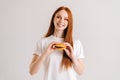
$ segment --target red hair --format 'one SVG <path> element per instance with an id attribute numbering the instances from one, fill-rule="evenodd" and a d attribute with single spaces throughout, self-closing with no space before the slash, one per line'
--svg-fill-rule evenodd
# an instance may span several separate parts
<path id="1" fill-rule="evenodd" d="M 53 21 L 56 14 L 58 12 L 62 10 L 65 10 L 67 12 L 68 16 L 68 26 L 67 27 L 64 31 L 64 42 L 67 42 L 71 44 L 72 47 L 73 45 L 72 33 L 73 31 L 73 19 L 72 14 L 69 8 L 62 6 L 63 7 L 59 7 L 54 13 L 51 19 L 50 25 L 47 33 L 45 36 L 46 37 L 47 37 L 53 34 L 55 29 L 55 27 Z M 64 50 L 63 57 L 61 64 L 61 68 L 65 67 L 63 68 L 67 69 L 69 69 L 67 68 L 72 67 L 72 61 L 67 55 L 65 52 Z"/>

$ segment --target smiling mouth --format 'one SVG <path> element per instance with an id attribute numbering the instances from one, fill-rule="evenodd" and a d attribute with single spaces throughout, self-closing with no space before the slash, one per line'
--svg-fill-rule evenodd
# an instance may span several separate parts
<path id="1" fill-rule="evenodd" d="M 62 27 L 66 26 L 64 24 L 58 23 L 57 24 L 58 26 Z"/>

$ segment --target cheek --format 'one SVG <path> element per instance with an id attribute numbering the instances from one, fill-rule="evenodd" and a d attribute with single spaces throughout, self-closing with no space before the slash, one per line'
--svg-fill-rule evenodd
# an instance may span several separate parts
<path id="1" fill-rule="evenodd" d="M 55 18 L 53 22 L 54 22 L 55 25 L 58 21 L 59 20 Z"/>
<path id="2" fill-rule="evenodd" d="M 68 21 L 66 21 L 66 25 L 68 26 Z"/>
<path id="3" fill-rule="evenodd" d="M 56 25 L 56 21 L 57 22 L 55 18 L 53 21 L 54 25 Z"/>

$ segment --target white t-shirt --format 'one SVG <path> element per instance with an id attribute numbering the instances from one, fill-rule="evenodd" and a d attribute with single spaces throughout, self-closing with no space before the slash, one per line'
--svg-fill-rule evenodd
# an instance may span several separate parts
<path id="1" fill-rule="evenodd" d="M 77 80 L 76 78 L 76 74 L 73 67 L 68 69 L 69 70 L 65 70 L 61 71 L 60 68 L 60 66 L 62 58 L 62 51 L 58 50 L 55 50 L 53 53 L 48 56 L 43 65 L 44 65 L 45 72 L 44 75 L 44 79 L 42 80 Z M 42 38 L 41 39 L 37 41 L 34 52 L 35 54 L 41 56 L 42 52 L 43 54 L 44 52 L 50 43 L 54 41 L 55 42 L 63 42 L 63 38 L 58 38 L 52 35 L 51 36 Z M 83 49 L 83 48 L 80 41 L 78 40 L 74 41 L 73 42 L 74 53 L 77 58 L 84 58 Z"/>

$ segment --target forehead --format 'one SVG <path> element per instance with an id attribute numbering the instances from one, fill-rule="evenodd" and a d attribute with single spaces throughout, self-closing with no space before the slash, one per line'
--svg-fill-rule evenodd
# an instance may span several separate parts
<path id="1" fill-rule="evenodd" d="M 57 12 L 56 15 L 65 16 L 63 17 L 68 17 L 68 15 L 67 11 L 63 10 L 61 10 Z"/>

